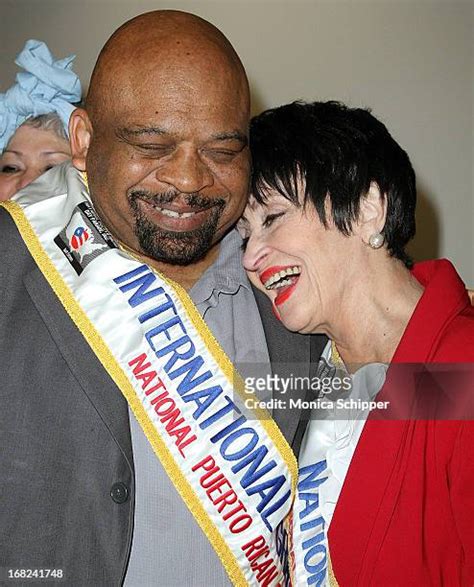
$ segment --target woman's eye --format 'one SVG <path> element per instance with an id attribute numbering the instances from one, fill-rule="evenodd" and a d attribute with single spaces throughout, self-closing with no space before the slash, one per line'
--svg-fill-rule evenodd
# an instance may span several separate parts
<path id="1" fill-rule="evenodd" d="M 2 173 L 14 173 L 18 171 L 18 168 L 14 166 L 10 165 L 4 165 L 0 169 Z"/>
<path id="2" fill-rule="evenodd" d="M 281 217 L 286 213 L 284 212 L 278 212 L 280 213 L 269 214 L 264 218 L 263 222 L 263 226 L 266 228 L 270 227 L 275 220 Z"/>

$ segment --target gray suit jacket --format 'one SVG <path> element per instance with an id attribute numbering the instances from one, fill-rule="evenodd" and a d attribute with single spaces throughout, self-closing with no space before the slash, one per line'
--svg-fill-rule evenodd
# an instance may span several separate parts
<path id="1" fill-rule="evenodd" d="M 127 405 L 122 395 L 90 349 L 39 271 L 19 235 L 8 213 L 0 209 L 0 496 L 0 567 L 7 569 L 62 569 L 67 586 L 102 585 L 120 585 L 124 578 L 132 539 L 134 506 L 134 473 Z M 311 346 L 310 338 L 289 333 L 275 321 L 265 300 L 257 294 L 272 361 L 279 364 L 297 360 L 309 369 L 311 349 L 316 360 L 325 341 L 321 338 Z M 276 413 L 275 417 L 290 443 L 298 434 L 298 414 Z"/>

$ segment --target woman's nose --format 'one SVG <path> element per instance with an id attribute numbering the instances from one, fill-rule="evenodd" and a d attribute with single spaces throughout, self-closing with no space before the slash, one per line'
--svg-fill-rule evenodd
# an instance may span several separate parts
<path id="1" fill-rule="evenodd" d="M 251 272 L 257 271 L 262 264 L 269 253 L 270 249 L 267 244 L 256 236 L 252 235 L 248 239 L 242 261 L 245 270 Z"/>
<path id="2" fill-rule="evenodd" d="M 16 187 L 16 191 L 20 190 L 28 185 L 38 177 L 41 175 L 41 171 L 35 170 L 27 170 L 19 176 L 17 180 Z"/>

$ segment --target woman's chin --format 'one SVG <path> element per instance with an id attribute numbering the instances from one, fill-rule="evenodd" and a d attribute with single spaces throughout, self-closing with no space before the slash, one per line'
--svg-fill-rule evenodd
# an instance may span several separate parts
<path id="1" fill-rule="evenodd" d="M 284 308 L 284 305 L 279 307 L 274 305 L 273 308 L 276 316 L 287 329 L 293 332 L 297 332 L 303 334 L 308 334 L 313 332 L 310 325 L 311 316 L 306 316 L 303 314 L 297 315 L 289 309 Z"/>

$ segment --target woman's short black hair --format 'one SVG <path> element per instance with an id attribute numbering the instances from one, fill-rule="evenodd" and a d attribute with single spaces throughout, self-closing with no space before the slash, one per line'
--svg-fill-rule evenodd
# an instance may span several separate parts
<path id="1" fill-rule="evenodd" d="M 404 248 L 415 232 L 416 181 L 415 174 L 407 154 L 390 135 L 386 127 L 366 109 L 350 108 L 338 101 L 308 103 L 296 102 L 266 111 L 252 119 L 250 130 L 250 146 L 253 160 L 252 193 L 258 202 L 265 203 L 269 189 L 274 189 L 298 206 L 298 178 L 302 180 L 305 190 L 303 203 L 312 202 L 322 223 L 327 226 L 325 200 L 329 198 L 334 223 L 343 234 L 350 234 L 353 221 L 357 220 L 361 198 L 368 192 L 371 182 L 375 182 L 387 203 L 387 216 L 383 232 L 388 250 L 392 256 L 401 259 L 409 268 L 412 263 Z"/>

